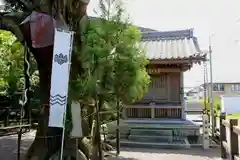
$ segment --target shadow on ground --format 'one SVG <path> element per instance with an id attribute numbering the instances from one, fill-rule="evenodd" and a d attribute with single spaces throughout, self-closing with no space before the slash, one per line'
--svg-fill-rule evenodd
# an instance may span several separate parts
<path id="1" fill-rule="evenodd" d="M 16 135 L 12 136 L 8 136 L 0 137 L 0 159 L 3 160 L 16 160 L 17 158 L 17 139 L 18 139 Z M 33 141 L 34 137 L 28 134 L 27 135 L 23 135 L 21 143 L 20 154 L 21 154 L 21 158 L 22 160 L 25 153 L 26 153 L 29 147 Z"/>

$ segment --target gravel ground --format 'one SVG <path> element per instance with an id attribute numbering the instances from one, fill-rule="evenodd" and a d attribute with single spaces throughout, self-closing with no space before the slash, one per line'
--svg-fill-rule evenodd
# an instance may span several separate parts
<path id="1" fill-rule="evenodd" d="M 216 148 L 214 149 L 210 149 L 205 151 L 199 148 L 195 148 L 186 150 L 181 149 L 177 150 L 176 149 L 172 150 L 168 150 L 158 149 L 160 150 L 152 149 L 139 149 L 127 148 L 123 148 L 119 157 L 117 158 L 111 158 L 111 160 L 148 160 L 146 159 L 155 160 L 164 159 L 165 157 L 165 160 L 220 160 L 219 156 L 220 154 L 220 150 Z M 13 136 L 0 137 L 0 159 L 3 160 L 16 160 L 17 150 L 17 136 L 15 135 Z M 21 150 L 22 155 L 26 152 L 28 148 L 31 144 L 34 137 L 35 132 L 29 132 L 31 133 L 24 134 L 22 139 L 22 143 Z"/>

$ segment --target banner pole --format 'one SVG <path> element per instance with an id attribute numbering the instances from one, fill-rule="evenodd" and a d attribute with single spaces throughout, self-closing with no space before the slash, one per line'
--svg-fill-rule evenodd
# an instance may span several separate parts
<path id="1" fill-rule="evenodd" d="M 60 156 L 60 160 L 64 159 L 63 158 L 64 145 L 65 133 L 65 128 L 66 114 L 68 98 L 66 98 L 66 104 L 64 110 L 65 111 L 64 115 L 63 119 L 64 117 L 63 121 L 63 125 L 62 138 L 61 147 Z M 71 66 L 70 68 L 71 64 L 71 58 L 72 54 L 71 56 L 72 49 L 72 45 L 70 48 L 70 51 L 69 58 L 70 56 L 69 61 L 69 74 L 70 72 Z M 73 41 L 72 37 L 73 36 L 73 34 L 71 37 L 71 45 Z"/>
<path id="2" fill-rule="evenodd" d="M 65 132 L 65 121 L 66 117 L 66 113 L 65 111 L 64 116 L 63 126 L 62 137 L 61 145 L 60 156 L 60 160 L 63 160 L 63 156 L 64 146 Z M 65 106 L 65 108 L 66 108 L 66 107 Z M 65 110 L 66 112 L 66 109 Z"/>
<path id="3" fill-rule="evenodd" d="M 78 160 L 79 159 L 78 154 L 78 146 L 79 142 L 78 144 L 78 138 L 76 138 L 76 160 Z"/>

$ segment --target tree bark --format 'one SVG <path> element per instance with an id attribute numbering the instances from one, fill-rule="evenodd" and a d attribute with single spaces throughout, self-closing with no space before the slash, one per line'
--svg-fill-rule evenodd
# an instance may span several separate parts
<path id="1" fill-rule="evenodd" d="M 100 132 L 100 126 L 101 126 L 100 122 L 100 118 L 99 111 L 102 109 L 104 101 L 103 100 L 102 96 L 97 96 L 96 101 L 97 102 L 99 103 L 96 103 L 96 113 L 94 117 L 95 117 L 95 122 L 97 123 L 93 123 L 93 129 L 92 146 L 93 144 L 92 149 L 92 155 L 91 160 L 103 160 L 104 158 L 104 156 L 102 150 L 102 146 Z"/>
<path id="2" fill-rule="evenodd" d="M 38 127 L 35 140 L 29 150 L 29 152 L 26 158 L 27 159 L 36 159 L 36 158 L 40 160 L 50 157 L 56 152 L 59 150 L 59 146 L 61 145 L 61 141 L 62 129 L 58 128 L 56 128 L 48 127 L 49 111 L 49 106 L 50 90 L 51 80 L 52 60 L 53 50 L 53 46 L 50 46 L 42 48 L 32 48 L 31 45 L 30 29 L 30 25 L 31 24 L 27 23 L 20 27 L 24 34 L 24 37 L 37 62 L 38 66 L 40 82 L 40 105 L 41 103 L 40 110 L 38 123 Z"/>

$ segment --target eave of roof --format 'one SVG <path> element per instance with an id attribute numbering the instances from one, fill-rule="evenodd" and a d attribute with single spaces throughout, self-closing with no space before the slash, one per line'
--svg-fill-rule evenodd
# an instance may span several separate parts
<path id="1" fill-rule="evenodd" d="M 234 81 L 230 82 L 213 82 L 213 84 L 240 84 L 240 82 Z M 211 83 L 207 83 L 205 84 L 209 84 Z M 203 83 L 202 86 L 204 85 Z"/>

